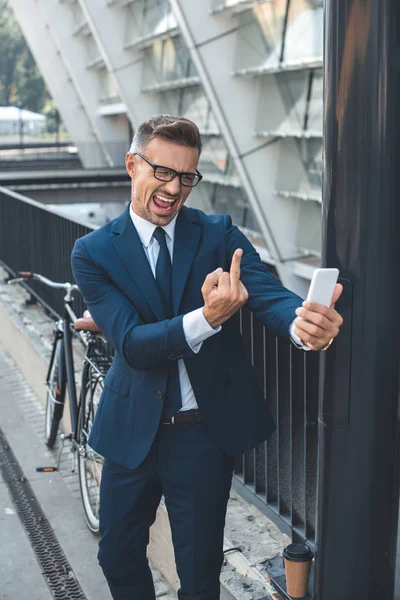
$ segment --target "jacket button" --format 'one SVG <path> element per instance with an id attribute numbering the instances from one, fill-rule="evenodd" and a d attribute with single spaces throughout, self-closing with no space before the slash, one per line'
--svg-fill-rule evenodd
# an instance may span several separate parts
<path id="1" fill-rule="evenodd" d="M 160 390 L 158 390 L 157 393 L 158 398 L 162 399 L 164 397 L 164 393 Z"/>
<path id="2" fill-rule="evenodd" d="M 174 353 L 170 353 L 169 355 L 169 359 L 172 360 L 176 359 L 175 358 L 175 354 Z"/>

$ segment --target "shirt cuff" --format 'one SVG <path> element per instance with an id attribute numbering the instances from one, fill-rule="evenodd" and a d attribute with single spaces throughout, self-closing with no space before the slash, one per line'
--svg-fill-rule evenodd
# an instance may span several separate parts
<path id="1" fill-rule="evenodd" d="M 295 321 L 301 317 L 296 317 L 292 322 L 289 329 L 289 332 L 291 340 L 296 347 L 303 350 L 307 351 L 312 350 L 307 346 L 306 346 L 296 334 L 294 331 Z"/>
<path id="2" fill-rule="evenodd" d="M 204 316 L 203 309 L 202 307 L 184 315 L 183 320 L 183 328 L 186 340 L 193 352 L 198 353 L 200 350 L 203 342 L 208 338 L 217 333 L 221 330 L 221 326 L 214 329 L 210 325 Z"/>

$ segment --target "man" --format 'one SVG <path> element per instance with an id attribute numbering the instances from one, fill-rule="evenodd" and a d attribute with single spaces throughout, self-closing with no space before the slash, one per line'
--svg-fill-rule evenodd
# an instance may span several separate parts
<path id="1" fill-rule="evenodd" d="M 303 304 L 299 297 L 282 287 L 262 264 L 256 251 L 227 215 L 211 216 L 184 206 L 192 188 L 202 179 L 197 167 L 202 147 L 198 128 L 189 120 L 159 114 L 138 127 L 125 163 L 132 182 L 132 202 L 120 217 L 77 241 L 72 256 L 73 273 L 94 320 L 115 348 L 115 357 L 107 379 L 88 443 L 105 458 L 101 484 L 99 560 L 115 600 L 154 600 L 154 589 L 146 557 L 150 526 L 154 521 L 160 498 L 164 495 L 169 516 L 180 583 L 180 600 L 215 600 L 219 598 L 219 576 L 223 558 L 223 530 L 235 457 L 264 441 L 275 428 L 241 341 L 237 313 L 246 302 L 255 315 L 277 335 L 289 337 L 304 347 L 322 351 L 338 333 L 342 320 L 334 309 L 315 304 Z M 341 285 L 336 286 L 333 302 L 341 295 Z"/>

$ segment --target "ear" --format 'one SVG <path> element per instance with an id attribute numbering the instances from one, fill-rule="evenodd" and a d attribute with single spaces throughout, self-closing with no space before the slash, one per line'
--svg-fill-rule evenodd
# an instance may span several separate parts
<path id="1" fill-rule="evenodd" d="M 126 167 L 126 169 L 131 179 L 134 179 L 136 174 L 136 162 L 135 157 L 132 153 L 128 153 L 127 152 L 125 161 Z"/>

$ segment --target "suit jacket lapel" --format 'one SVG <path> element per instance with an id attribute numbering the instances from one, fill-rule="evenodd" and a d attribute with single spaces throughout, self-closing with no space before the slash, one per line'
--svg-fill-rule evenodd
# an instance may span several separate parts
<path id="1" fill-rule="evenodd" d="M 198 221 L 194 213 L 185 207 L 182 207 L 178 216 L 175 228 L 172 274 L 172 283 L 173 313 L 175 317 L 178 313 L 179 307 L 185 286 L 194 257 L 196 253 L 201 236 L 201 225 Z"/>
<path id="2" fill-rule="evenodd" d="M 150 306 L 154 314 L 158 320 L 163 320 L 167 318 L 163 301 L 138 234 L 134 226 L 130 217 L 129 210 L 130 204 L 116 221 L 112 232 L 117 234 L 112 242 L 125 268 Z"/>

